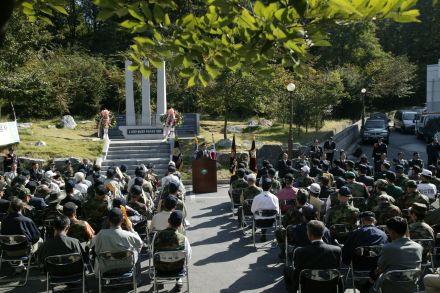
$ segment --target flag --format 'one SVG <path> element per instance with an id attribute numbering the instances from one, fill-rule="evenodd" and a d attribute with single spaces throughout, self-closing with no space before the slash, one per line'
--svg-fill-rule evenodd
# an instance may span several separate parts
<path id="1" fill-rule="evenodd" d="M 194 142 L 194 159 L 197 159 L 198 149 L 198 141 L 197 137 L 195 137 Z"/>
<path id="2" fill-rule="evenodd" d="M 257 173 L 258 169 L 257 171 L 256 153 L 256 144 L 255 135 L 253 138 L 251 150 L 250 148 L 249 152 L 249 156 L 250 160 L 249 165 L 249 169 L 255 173 Z"/>
<path id="3" fill-rule="evenodd" d="M 215 144 L 214 135 L 213 133 L 212 136 L 212 143 L 211 158 L 212 160 L 216 160 L 217 157 Z"/>
<path id="4" fill-rule="evenodd" d="M 236 170 L 237 166 L 236 146 L 235 139 L 235 133 L 233 136 L 232 146 L 231 144 L 230 164 L 230 168 L 229 168 L 231 176 L 235 175 Z"/>
<path id="5" fill-rule="evenodd" d="M 172 160 L 175 164 L 176 168 L 176 170 L 181 171 L 181 170 L 183 167 L 183 161 L 181 149 L 179 139 L 178 141 L 178 137 L 175 138 L 174 147 L 172 153 Z"/>

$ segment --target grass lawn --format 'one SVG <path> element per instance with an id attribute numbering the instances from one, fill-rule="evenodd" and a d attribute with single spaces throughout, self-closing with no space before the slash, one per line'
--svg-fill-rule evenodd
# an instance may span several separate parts
<path id="1" fill-rule="evenodd" d="M 259 128 L 251 132 L 246 130 L 242 133 L 236 134 L 237 150 L 247 150 L 250 148 L 250 144 L 254 136 L 256 137 L 257 144 L 282 144 L 287 146 L 288 139 L 289 125 L 287 124 L 283 125 L 279 123 L 274 123 L 273 127 L 263 128 Z M 344 128 L 352 123 L 350 120 L 328 120 L 322 129 L 317 132 L 313 129 L 309 129 L 308 133 L 306 133 L 304 128 L 301 128 L 298 136 L 298 129 L 293 128 L 293 139 L 294 143 L 306 144 L 311 142 L 316 138 L 321 139 L 328 133 L 334 130 Z M 223 138 L 223 121 L 211 120 L 201 120 L 201 131 L 200 135 L 209 143 L 212 144 L 212 134 L 214 134 L 214 139 L 216 143 Z M 236 125 L 245 126 L 247 121 L 233 121 L 228 123 L 228 125 Z M 232 134 L 228 133 L 228 138 L 232 139 Z"/>
<path id="2" fill-rule="evenodd" d="M 48 128 L 48 125 L 57 125 L 58 119 L 53 120 L 33 121 L 31 128 L 19 128 L 20 139 L 21 141 L 16 152 L 18 156 L 25 156 L 34 158 L 49 159 L 59 157 L 74 157 L 87 158 L 91 160 L 95 160 L 97 156 L 101 154 L 102 148 L 102 141 L 98 140 L 97 141 L 91 140 L 97 137 L 96 134 L 97 131 L 95 122 L 88 122 L 84 124 L 78 124 L 75 130 L 54 128 Z M 36 141 L 43 141 L 47 143 L 47 146 L 35 146 Z"/>

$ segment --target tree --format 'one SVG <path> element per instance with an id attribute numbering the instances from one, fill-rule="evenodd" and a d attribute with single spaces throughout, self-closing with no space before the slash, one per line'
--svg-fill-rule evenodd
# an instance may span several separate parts
<path id="1" fill-rule="evenodd" d="M 144 1 L 94 0 L 100 10 L 98 16 L 103 20 L 113 17 L 120 20 L 120 25 L 134 34 L 131 57 L 136 63 L 130 69 L 141 71 L 144 76 L 150 76 L 151 70 L 143 65 L 142 60 L 148 60 L 154 67 L 161 67 L 161 60 L 169 60 L 178 65 L 184 65 L 180 75 L 188 79 L 188 86 L 193 86 L 198 82 L 205 86 L 212 80 L 218 77 L 225 68 L 234 72 L 239 70 L 244 71 L 251 67 L 261 74 L 270 74 L 270 63 L 279 62 L 288 67 L 295 67 L 307 58 L 310 47 L 329 45 L 322 27 L 330 22 L 344 23 L 370 19 L 391 19 L 402 22 L 416 22 L 420 12 L 413 8 L 418 0 L 390 0 L 376 1 L 372 4 L 370 0 L 292 1 L 285 0 L 273 1 L 207 0 L 204 8 L 180 17 L 172 18 L 182 6 L 182 1 L 165 0 L 159 1 Z M 33 21 L 39 18 L 49 23 L 54 10 L 67 14 L 66 9 L 62 6 L 63 0 L 20 0 L 23 10 Z"/>

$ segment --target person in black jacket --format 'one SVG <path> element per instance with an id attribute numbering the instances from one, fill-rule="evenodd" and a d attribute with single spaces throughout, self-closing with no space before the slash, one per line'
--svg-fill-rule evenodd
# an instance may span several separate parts
<path id="1" fill-rule="evenodd" d="M 1 224 L 1 235 L 25 235 L 28 240 L 32 245 L 32 253 L 36 252 L 43 242 L 40 236 L 40 232 L 38 228 L 34 222 L 29 218 L 22 215 L 22 212 L 24 204 L 21 199 L 16 198 L 12 198 L 10 205 L 10 211 L 3 220 Z"/>
<path id="2" fill-rule="evenodd" d="M 439 158 L 439 155 L 440 147 L 438 143 L 437 139 L 433 138 L 430 144 L 427 145 L 426 149 L 428 160 L 428 165 L 432 165 L 437 166 L 437 162 Z"/>
<path id="3" fill-rule="evenodd" d="M 299 287 L 299 278 L 300 272 L 304 269 L 339 269 L 341 262 L 341 248 L 337 246 L 326 244 L 322 239 L 324 234 L 325 228 L 324 224 L 321 221 L 313 220 L 307 224 L 307 234 L 311 244 L 305 247 L 299 248 L 294 252 L 294 270 L 289 274 L 288 270 L 285 278 L 287 290 L 290 292 L 296 292 Z M 302 286 L 302 292 L 306 293 L 319 292 L 333 292 L 332 290 L 328 290 L 328 287 L 324 288 L 322 286 L 319 282 L 307 281 L 304 279 L 301 280 Z M 336 293 L 336 285 L 334 290 Z"/>
<path id="4" fill-rule="evenodd" d="M 287 174 L 286 171 L 288 166 L 287 163 L 288 159 L 288 155 L 287 153 L 283 153 L 282 155 L 282 159 L 278 161 L 277 165 L 278 175 L 279 178 L 285 178 L 283 177 Z"/>

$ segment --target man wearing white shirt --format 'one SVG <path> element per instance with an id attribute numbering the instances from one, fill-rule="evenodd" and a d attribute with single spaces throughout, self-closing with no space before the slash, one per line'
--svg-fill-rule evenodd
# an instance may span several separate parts
<path id="1" fill-rule="evenodd" d="M 17 163 L 13 162 L 11 166 L 11 170 L 10 171 L 5 173 L 4 176 L 7 184 L 8 183 L 10 185 L 13 179 L 18 176 L 17 167 Z"/>
<path id="2" fill-rule="evenodd" d="M 254 215 L 254 217 L 258 226 L 266 226 L 270 227 L 273 223 L 274 219 L 259 215 L 255 213 L 259 210 L 274 210 L 278 213 L 280 213 L 279 204 L 278 198 L 273 194 L 270 191 L 272 183 L 272 180 L 268 178 L 264 178 L 262 181 L 262 186 L 263 192 L 255 197 L 252 203 L 251 210 Z M 266 236 L 265 231 L 267 229 L 262 229 L 262 234 L 261 241 L 266 241 Z"/>
<path id="3" fill-rule="evenodd" d="M 84 181 L 85 179 L 85 174 L 81 172 L 78 172 L 74 175 L 76 183 L 74 188 L 80 192 L 80 193 L 85 194 L 86 194 L 89 187 Z"/>
<path id="4" fill-rule="evenodd" d="M 162 178 L 161 183 L 162 188 L 166 187 L 171 181 L 173 181 L 177 182 L 179 186 L 179 191 L 183 194 L 181 195 L 185 195 L 185 188 L 182 182 L 176 174 L 175 176 L 176 170 L 176 168 L 172 165 L 168 167 L 168 175 Z"/>
<path id="5" fill-rule="evenodd" d="M 432 172 L 426 169 L 423 169 L 423 170 L 420 177 L 421 181 L 417 186 L 417 188 L 419 192 L 426 196 L 431 200 L 435 200 L 437 193 L 437 189 L 435 185 L 429 182 L 430 179 L 431 181 L 432 173 Z"/>

